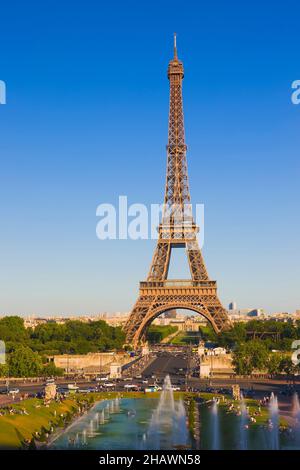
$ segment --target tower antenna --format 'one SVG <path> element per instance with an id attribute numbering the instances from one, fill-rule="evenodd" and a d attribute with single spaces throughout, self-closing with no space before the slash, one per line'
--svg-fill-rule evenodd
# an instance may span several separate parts
<path id="1" fill-rule="evenodd" d="M 178 59 L 177 52 L 177 33 L 174 33 L 174 59 L 178 60 L 176 59 Z"/>

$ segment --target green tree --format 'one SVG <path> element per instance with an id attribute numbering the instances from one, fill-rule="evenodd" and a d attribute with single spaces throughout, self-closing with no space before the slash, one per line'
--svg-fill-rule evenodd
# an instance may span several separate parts
<path id="1" fill-rule="evenodd" d="M 28 332 L 24 326 L 24 320 L 17 316 L 8 316 L 0 319 L 0 339 L 7 343 L 12 342 L 23 342 L 27 340 L 29 336 Z"/>
<path id="2" fill-rule="evenodd" d="M 280 370 L 285 373 L 285 374 L 290 375 L 295 372 L 295 367 L 290 357 L 284 357 L 281 359 L 280 366 Z"/>
<path id="3" fill-rule="evenodd" d="M 242 342 L 246 341 L 246 327 L 244 323 L 237 323 L 233 325 L 233 326 L 230 330 L 226 331 L 225 331 L 219 335 L 218 342 L 220 346 L 227 347 L 231 348 L 242 343 Z"/>
<path id="4" fill-rule="evenodd" d="M 176 332 L 177 331 L 177 327 L 176 326 L 168 325 L 151 325 L 148 330 L 147 333 L 147 340 L 151 343 L 158 343 L 168 336 Z"/>
<path id="5" fill-rule="evenodd" d="M 8 376 L 9 374 L 9 369 L 7 364 L 0 364 L 0 377 L 4 378 Z"/>
<path id="6" fill-rule="evenodd" d="M 119 326 L 115 328 L 110 326 L 105 322 L 101 320 L 96 322 L 86 323 L 79 321 L 67 321 L 64 325 L 60 325 L 53 323 L 48 323 L 37 326 L 35 330 L 31 333 L 28 345 L 35 351 L 42 353 L 48 351 L 49 355 L 53 353 L 57 354 L 72 353 L 84 354 L 90 352 L 104 351 L 114 349 L 121 349 L 125 340 L 125 334 Z"/>
<path id="7" fill-rule="evenodd" d="M 274 353 L 271 353 L 268 359 L 267 364 L 267 368 L 268 372 L 271 376 L 278 375 L 281 371 L 281 366 L 282 356 L 278 354 Z"/>
<path id="8" fill-rule="evenodd" d="M 46 364 L 45 364 L 42 369 L 41 371 L 41 375 L 45 377 L 56 377 L 63 376 L 64 371 L 63 370 L 62 368 L 59 368 L 55 366 L 54 362 L 50 362 Z"/>
<path id="9" fill-rule="evenodd" d="M 233 364 L 235 371 L 238 375 L 251 375 L 254 370 L 261 370 L 266 368 L 268 363 L 269 353 L 266 347 L 262 341 L 258 340 L 253 340 L 245 343 L 238 345 L 233 353 Z"/>
<path id="10" fill-rule="evenodd" d="M 38 353 L 34 352 L 27 346 L 18 345 L 8 356 L 8 360 L 9 372 L 10 376 L 17 377 L 29 377 L 38 376 L 42 369 L 42 360 Z"/>

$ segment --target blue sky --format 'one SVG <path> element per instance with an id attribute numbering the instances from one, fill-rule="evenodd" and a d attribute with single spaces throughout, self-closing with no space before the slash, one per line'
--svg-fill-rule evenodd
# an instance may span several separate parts
<path id="1" fill-rule="evenodd" d="M 147 204 L 162 202 L 165 180 L 168 104 L 167 64 L 172 54 L 172 33 L 178 32 L 178 50 L 185 67 L 184 102 L 191 193 L 193 203 L 205 203 L 205 239 L 204 254 L 210 277 L 218 281 L 220 298 L 225 304 L 235 299 L 240 307 L 262 307 L 269 311 L 293 311 L 300 307 L 299 288 L 300 273 L 299 160 L 300 107 L 291 103 L 291 83 L 300 77 L 299 44 L 299 2 L 225 2 L 177 1 L 149 2 L 47 1 L 42 2 L 7 2 L 1 6 L 0 53 L 0 78 L 7 84 L 7 105 L 0 105 L 0 267 L 0 314 L 75 314 L 130 310 L 138 293 L 138 282 L 146 277 L 155 245 L 154 241 L 98 241 L 95 233 L 97 204 L 104 202 L 116 203 L 119 195 L 127 195 L 129 203 L 140 202 Z"/>

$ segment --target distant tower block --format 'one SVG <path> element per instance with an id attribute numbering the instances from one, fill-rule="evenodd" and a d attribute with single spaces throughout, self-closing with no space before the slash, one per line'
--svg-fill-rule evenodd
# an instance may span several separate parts
<path id="1" fill-rule="evenodd" d="M 229 310 L 237 310 L 237 303 L 234 301 L 233 301 L 229 303 Z"/>
<path id="2" fill-rule="evenodd" d="M 174 56 L 168 67 L 168 77 L 170 85 L 170 98 L 167 155 L 167 171 L 163 214 L 158 229 L 159 236 L 147 280 L 140 283 L 139 297 L 124 328 L 126 333 L 126 341 L 134 347 L 144 341 L 147 329 L 153 320 L 161 314 L 173 309 L 180 309 L 191 310 L 205 317 L 211 324 L 216 333 L 231 327 L 231 323 L 217 295 L 217 288 L 216 281 L 210 281 L 197 239 L 197 234 L 199 230 L 194 221 L 191 209 L 187 166 L 183 108 L 182 97 L 182 81 L 184 76 L 183 63 L 178 59 L 176 39 L 174 34 Z M 191 275 L 191 280 L 168 280 L 168 274 L 171 251 L 178 247 L 185 248 Z"/>

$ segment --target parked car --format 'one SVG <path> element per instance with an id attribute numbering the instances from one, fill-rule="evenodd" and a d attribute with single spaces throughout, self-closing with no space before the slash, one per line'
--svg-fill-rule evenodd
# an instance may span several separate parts
<path id="1" fill-rule="evenodd" d="M 132 384 L 125 384 L 124 387 L 124 389 L 128 390 L 132 390 L 137 391 L 139 389 L 138 385 Z"/>

